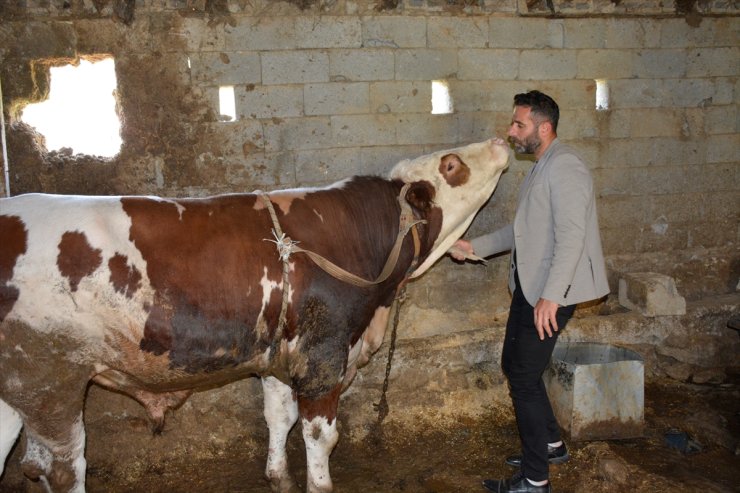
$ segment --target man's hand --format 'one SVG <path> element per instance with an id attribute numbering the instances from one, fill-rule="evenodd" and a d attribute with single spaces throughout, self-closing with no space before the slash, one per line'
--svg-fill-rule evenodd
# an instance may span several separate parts
<path id="1" fill-rule="evenodd" d="M 459 261 L 463 261 L 467 258 L 474 255 L 474 250 L 471 243 L 468 240 L 458 239 L 452 246 L 448 251 L 451 257 Z"/>
<path id="2" fill-rule="evenodd" d="M 548 337 L 552 337 L 553 333 L 552 331 L 557 331 L 559 330 L 556 319 L 556 313 L 559 306 L 557 303 L 541 298 L 540 297 L 534 308 L 534 318 L 535 324 L 540 340 L 544 340 L 545 333 L 547 333 Z"/>

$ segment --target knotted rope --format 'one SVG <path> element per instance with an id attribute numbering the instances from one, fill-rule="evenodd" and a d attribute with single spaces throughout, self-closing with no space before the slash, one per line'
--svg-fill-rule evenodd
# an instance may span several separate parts
<path id="1" fill-rule="evenodd" d="M 277 344 L 282 338 L 287 310 L 288 300 L 287 288 L 289 284 L 289 258 L 294 253 L 303 253 L 307 255 L 323 270 L 337 279 L 359 287 L 370 287 L 385 281 L 395 269 L 405 236 L 411 231 L 414 242 L 414 259 L 402 283 L 404 284 L 417 264 L 420 251 L 420 242 L 416 225 L 428 222 L 424 220 L 416 220 L 409 204 L 404 198 L 410 185 L 405 183 L 400 192 L 398 198 L 401 211 L 399 222 L 399 229 L 396 240 L 382 271 L 375 280 L 370 281 L 349 272 L 316 253 L 297 246 L 299 242 L 293 240 L 282 231 L 273 205 L 268 194 L 262 191 L 255 191 L 269 212 L 273 225 L 272 232 L 274 239 L 265 238 L 264 241 L 269 241 L 275 243 L 278 251 L 278 255 L 283 264 L 283 293 L 278 326 L 272 340 L 270 358 L 274 358 Z"/>

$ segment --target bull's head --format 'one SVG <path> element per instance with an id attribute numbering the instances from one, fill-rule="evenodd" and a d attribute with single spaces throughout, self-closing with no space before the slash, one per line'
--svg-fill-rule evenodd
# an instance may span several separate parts
<path id="1" fill-rule="evenodd" d="M 449 150 L 440 151 L 411 160 L 400 161 L 390 172 L 390 179 L 399 179 L 407 183 L 425 180 L 434 187 L 433 205 L 441 210 L 443 219 L 440 232 L 429 255 L 416 270 L 412 277 L 422 274 L 460 238 L 472 221 L 480 207 L 486 202 L 493 192 L 501 174 L 508 165 L 510 153 L 509 148 L 502 139 L 493 139 Z"/>

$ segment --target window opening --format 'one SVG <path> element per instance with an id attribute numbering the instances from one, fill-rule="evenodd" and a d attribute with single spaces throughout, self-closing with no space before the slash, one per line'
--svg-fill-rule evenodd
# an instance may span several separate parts
<path id="1" fill-rule="evenodd" d="M 609 91 L 608 84 L 607 80 L 603 79 L 596 79 L 596 110 L 598 111 L 609 110 Z"/>
<path id="2" fill-rule="evenodd" d="M 81 60 L 77 66 L 71 65 L 50 68 L 50 87 L 48 99 L 42 102 L 28 105 L 21 112 L 21 120 L 32 126 L 45 137 L 47 152 L 71 147 L 73 153 L 112 157 L 119 153 L 122 143 L 120 132 L 120 120 L 116 111 L 116 92 L 117 86 L 114 61 L 111 57 L 96 61 Z"/>
<path id="3" fill-rule="evenodd" d="M 446 80 L 432 80 L 432 114 L 448 114 L 453 112 L 453 103 L 449 91 L 449 86 Z"/>
<path id="4" fill-rule="evenodd" d="M 230 86 L 219 86 L 219 105 L 220 121 L 236 121 L 236 111 L 234 85 Z"/>

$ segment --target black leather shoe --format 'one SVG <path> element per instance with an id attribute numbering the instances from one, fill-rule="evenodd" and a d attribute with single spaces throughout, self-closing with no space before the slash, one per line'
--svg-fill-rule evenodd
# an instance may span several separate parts
<path id="1" fill-rule="evenodd" d="M 486 490 L 497 493 L 551 493 L 550 483 L 540 486 L 533 485 L 518 471 L 511 479 L 493 480 L 483 480 L 483 486 Z"/>
<path id="2" fill-rule="evenodd" d="M 570 457 L 564 442 L 559 447 L 552 447 L 548 445 L 548 462 L 551 464 L 561 464 L 567 462 Z M 506 458 L 506 464 L 516 467 L 521 467 L 522 457 L 521 453 L 516 455 L 513 455 Z"/>

